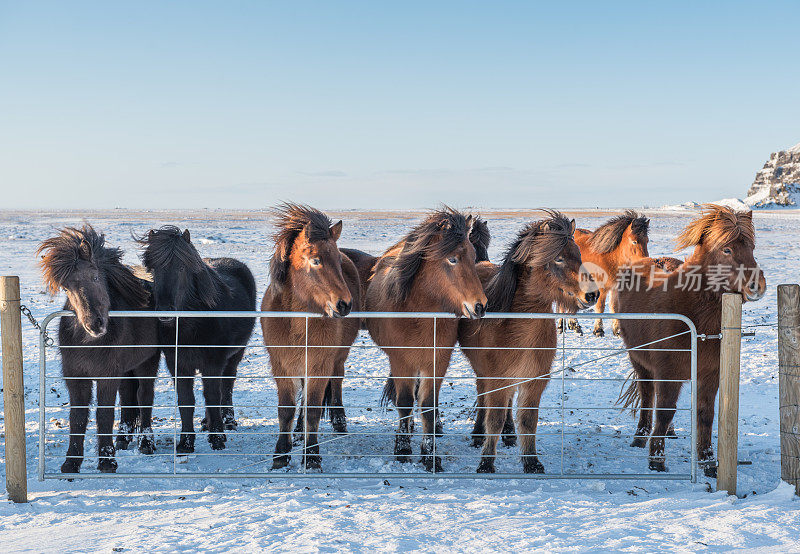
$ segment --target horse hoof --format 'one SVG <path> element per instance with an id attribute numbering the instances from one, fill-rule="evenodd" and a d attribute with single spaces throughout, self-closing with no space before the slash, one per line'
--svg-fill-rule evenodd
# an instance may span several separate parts
<path id="1" fill-rule="evenodd" d="M 331 417 L 331 423 L 332 427 L 335 433 L 341 435 L 347 434 L 347 429 L 346 418 L 342 417 Z"/>
<path id="2" fill-rule="evenodd" d="M 649 469 L 652 471 L 662 472 L 666 472 L 667 468 L 664 460 L 651 459 L 649 462 Z"/>
<path id="3" fill-rule="evenodd" d="M 711 465 L 706 467 L 703 469 L 704 476 L 711 478 L 717 478 L 717 466 L 715 465 Z"/>
<path id="4" fill-rule="evenodd" d="M 674 428 L 674 426 L 670 426 L 666 432 L 666 436 L 667 438 L 676 439 L 678 438 Z"/>
<path id="5" fill-rule="evenodd" d="M 477 473 L 494 473 L 496 472 L 493 460 L 489 459 L 482 459 L 477 469 Z"/>
<path id="6" fill-rule="evenodd" d="M 176 452 L 179 454 L 190 454 L 194 452 L 195 448 L 195 439 L 194 435 L 182 435 L 176 448 Z"/>
<path id="7" fill-rule="evenodd" d="M 643 448 L 646 446 L 647 442 L 647 437 L 638 436 L 634 438 L 635 439 L 631 442 L 630 446 L 636 448 Z"/>
<path id="8" fill-rule="evenodd" d="M 117 436 L 115 443 L 115 450 L 127 450 L 130 443 L 130 438 L 127 436 Z"/>
<path id="9" fill-rule="evenodd" d="M 502 442 L 505 446 L 509 447 L 513 447 L 517 445 L 517 440 L 516 435 L 502 435 Z"/>
<path id="10" fill-rule="evenodd" d="M 98 463 L 97 469 L 103 473 L 114 473 L 117 471 L 118 465 L 114 458 L 101 458 Z"/>
<path id="11" fill-rule="evenodd" d="M 142 437 L 139 442 L 138 448 L 140 453 L 146 455 L 150 455 L 154 454 L 156 450 L 154 441 L 152 437 Z"/>
<path id="12" fill-rule="evenodd" d="M 69 474 L 72 473 L 79 473 L 81 465 L 82 460 L 77 460 L 72 458 L 68 458 L 62 465 L 60 469 L 61 472 Z"/>
<path id="13" fill-rule="evenodd" d="M 431 472 L 441 473 L 443 470 L 441 462 L 441 458 L 438 456 L 431 456 L 422 456 L 420 460 L 424 466 L 426 471 Z"/>
<path id="14" fill-rule="evenodd" d="M 289 463 L 291 459 L 289 455 L 277 455 L 277 453 L 273 458 L 272 470 L 283 468 L 286 467 Z"/>
<path id="15" fill-rule="evenodd" d="M 306 469 L 315 470 L 321 470 L 321 457 L 318 455 L 310 455 L 304 457 L 304 464 Z"/>
<path id="16" fill-rule="evenodd" d="M 208 440 L 213 450 L 221 450 L 225 448 L 226 437 L 224 433 L 214 433 L 209 435 Z"/>
<path id="17" fill-rule="evenodd" d="M 207 417 L 205 417 L 201 420 L 200 427 L 200 432 L 205 432 L 209 431 L 208 421 Z"/>
<path id="18" fill-rule="evenodd" d="M 225 419 L 224 422 L 224 426 L 225 430 L 237 430 L 238 428 L 238 421 L 232 418 L 230 419 Z"/>
<path id="19" fill-rule="evenodd" d="M 593 330 L 593 332 L 594 336 L 599 337 L 604 337 L 605 335 L 605 333 L 603 329 L 601 328 L 597 328 Z"/>
<path id="20" fill-rule="evenodd" d="M 524 460 L 523 465 L 523 469 L 524 473 L 542 474 L 545 473 L 545 469 L 542 463 L 538 460 L 537 456 Z"/>

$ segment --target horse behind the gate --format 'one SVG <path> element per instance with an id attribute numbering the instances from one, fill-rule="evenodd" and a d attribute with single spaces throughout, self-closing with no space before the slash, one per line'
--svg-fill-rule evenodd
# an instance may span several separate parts
<path id="1" fill-rule="evenodd" d="M 194 391 L 195 372 L 199 370 L 202 377 L 206 412 L 205 424 L 209 432 L 208 440 L 214 450 L 225 449 L 225 430 L 237 428 L 233 405 L 233 388 L 238 367 L 255 324 L 255 317 L 232 318 L 162 317 L 159 321 L 159 344 L 176 344 L 176 330 L 178 348 L 169 346 L 163 349 L 168 369 L 175 376 L 181 421 L 181 436 L 176 448 L 178 453 L 194 452 L 195 438 L 193 420 L 195 400 Z M 202 259 L 191 241 L 189 230 L 182 231 L 173 225 L 150 231 L 137 241 L 144 247 L 142 258 L 145 267 L 153 274 L 154 303 L 157 311 L 254 311 L 256 298 L 255 280 L 247 266 L 238 260 L 227 258 Z"/>
<path id="2" fill-rule="evenodd" d="M 337 431 L 344 432 L 345 419 L 341 399 L 341 378 L 344 374 L 344 364 L 359 328 L 359 320 L 355 318 L 342 319 L 352 311 L 360 309 L 361 293 L 359 276 L 355 266 L 336 246 L 342 230 L 342 222 L 333 223 L 326 215 L 310 207 L 293 204 L 286 204 L 275 210 L 278 230 L 275 236 L 275 250 L 270 263 L 270 283 L 262 302 L 261 311 L 279 311 L 314 312 L 323 314 L 326 318 L 261 318 L 261 325 L 277 387 L 280 432 L 273 459 L 273 469 L 284 467 L 290 460 L 292 422 L 295 415 L 295 400 L 301 386 L 305 391 L 304 451 L 303 462 L 306 468 L 317 469 L 322 467 L 317 435 L 324 402 L 338 402 L 338 406 L 330 408 L 332 423 Z M 307 345 L 312 348 L 296 348 Z"/>
<path id="3" fill-rule="evenodd" d="M 756 301 L 765 294 L 766 280 L 754 258 L 755 234 L 751 212 L 737 212 L 728 207 L 710 204 L 704 206 L 702 215 L 687 226 L 678 238 L 679 249 L 694 247 L 692 254 L 673 272 L 662 271 L 653 260 L 647 259 L 631 267 L 621 277 L 612 300 L 616 312 L 661 312 L 682 314 L 691 319 L 700 334 L 716 335 L 720 333 L 722 294 L 727 291 L 741 293 L 744 301 Z M 670 349 L 689 349 L 691 345 L 685 324 L 679 321 L 651 320 L 620 320 L 621 336 L 628 349 L 645 344 L 651 349 L 628 350 L 636 378 L 625 396 L 629 405 L 641 404 L 635 439 L 631 446 L 644 447 L 650 437 L 650 469 L 665 472 L 664 439 L 674 416 L 682 382 L 690 378 L 690 352 L 666 351 Z M 697 386 L 698 454 L 701 461 L 712 460 L 711 432 L 714 416 L 715 399 L 719 385 L 720 355 L 720 341 L 708 340 L 697 344 Z M 707 474 L 715 474 L 715 468 L 708 467 Z"/>
<path id="4" fill-rule="evenodd" d="M 479 322 L 461 321 L 459 328 L 459 341 L 477 376 L 478 414 L 474 435 L 484 437 L 482 455 L 478 473 L 494 473 L 497 440 L 504 427 L 514 393 L 519 390 L 517 420 L 524 472 L 529 473 L 543 473 L 544 467 L 537 457 L 535 439 L 540 398 L 548 383 L 557 342 L 555 322 L 549 319 L 485 319 Z M 557 212 L 548 212 L 549 217 L 529 224 L 521 231 L 499 267 L 489 263 L 479 264 L 479 273 L 485 287 L 490 312 L 550 313 L 554 302 L 585 308 L 597 300 L 598 294 L 590 276 L 583 273 L 580 250 L 573 239 L 574 223 Z M 532 350 L 519 350 L 525 346 Z"/>
<path id="5" fill-rule="evenodd" d="M 485 312 L 486 298 L 476 272 L 475 249 L 469 239 L 473 218 L 450 208 L 445 208 L 433 212 L 380 258 L 373 269 L 366 295 L 367 311 L 408 312 L 446 311 L 471 318 L 481 318 Z M 384 390 L 384 398 L 393 401 L 398 408 L 399 422 L 394 451 L 397 461 L 406 462 L 411 454 L 412 412 L 416 400 L 421 409 L 424 435 L 421 446 L 421 459 L 427 470 L 441 471 L 441 458 L 434 455 L 435 409 L 441 384 L 457 339 L 458 320 L 454 319 L 406 318 L 399 319 L 367 318 L 366 324 L 372 338 L 390 358 L 390 375 Z"/>
<path id="6" fill-rule="evenodd" d="M 62 370 L 70 400 L 69 430 L 70 434 L 66 460 L 61 467 L 62 473 L 78 473 L 84 457 L 84 442 L 92 393 L 92 381 L 97 382 L 97 397 L 98 469 L 102 472 L 116 472 L 115 446 L 112 439 L 115 407 L 118 389 L 121 397 L 121 411 L 120 430 L 116 440 L 116 449 L 126 449 L 133 435 L 137 436 L 140 453 L 151 454 L 156 450 L 151 423 L 154 385 L 160 353 L 157 347 L 157 324 L 154 318 L 109 318 L 109 310 L 153 310 L 149 283 L 135 276 L 131 269 L 121 263 L 122 250 L 105 246 L 105 239 L 88 224 L 80 228 L 63 228 L 57 236 L 45 240 L 36 252 L 43 255 L 40 262 L 46 287 L 52 295 L 63 289 L 68 296 L 63 309 L 75 312 L 75 317 L 61 317 L 59 325 L 59 344 L 61 348 Z M 86 348 L 64 348 L 79 346 Z"/>

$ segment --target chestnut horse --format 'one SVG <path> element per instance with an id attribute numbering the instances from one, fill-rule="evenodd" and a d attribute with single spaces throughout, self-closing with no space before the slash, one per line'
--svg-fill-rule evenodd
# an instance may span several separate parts
<path id="1" fill-rule="evenodd" d="M 483 451 L 478 473 L 491 473 L 495 471 L 496 443 L 505 423 L 514 392 L 519 389 L 517 420 L 524 472 L 529 473 L 543 473 L 545 468 L 536 455 L 536 433 L 540 398 L 548 383 L 557 344 L 555 321 L 548 319 L 492 319 L 479 322 L 461 321 L 459 327 L 459 341 L 478 378 L 476 382 L 479 401 L 478 418 L 485 428 L 476 434 L 483 434 Z M 526 225 L 507 251 L 500 267 L 487 262 L 479 264 L 479 273 L 488 297 L 488 310 L 494 312 L 550 313 L 554 302 L 586 308 L 597 300 L 598 293 L 592 279 L 583 272 L 581 253 L 573 238 L 575 222 L 552 210 L 547 218 Z M 481 347 L 529 347 L 534 350 L 482 350 Z"/>
<path id="2" fill-rule="evenodd" d="M 599 297 L 594 308 L 596 313 L 604 313 L 607 294 L 614 286 L 619 268 L 628 265 L 648 256 L 648 241 L 649 219 L 632 210 L 627 210 L 622 214 L 612 218 L 594 231 L 579 229 L 575 230 L 574 239 L 580 248 L 583 262 L 599 287 Z M 596 319 L 592 333 L 596 336 L 604 336 L 603 319 Z M 568 321 L 568 328 L 582 334 L 582 330 L 577 320 L 571 317 Z M 559 321 L 559 329 L 563 331 L 563 322 Z M 568 312 L 562 306 L 559 311 Z"/>
<path id="3" fill-rule="evenodd" d="M 485 314 L 486 298 L 476 271 L 475 249 L 469 239 L 474 218 L 446 207 L 432 213 L 399 242 L 380 257 L 373 269 L 366 293 L 367 311 L 410 312 L 450 312 L 470 318 L 480 318 Z M 421 460 L 428 471 L 441 471 L 441 459 L 434 455 L 435 409 L 442 380 L 445 375 L 457 338 L 458 320 L 451 319 L 410 318 L 405 319 L 367 318 L 366 325 L 374 342 L 385 351 L 390 361 L 390 376 L 384 389 L 384 399 L 393 400 L 398 409 L 399 421 L 394 450 L 397 461 L 406 462 L 411 454 L 412 412 L 416 398 L 421 409 L 424 435 L 421 445 Z M 434 352 L 430 350 L 433 345 L 437 347 Z"/>
<path id="4" fill-rule="evenodd" d="M 699 218 L 689 224 L 678 238 L 678 249 L 695 247 L 690 256 L 672 272 L 663 271 L 651 260 L 643 260 L 621 275 L 612 299 L 615 312 L 661 312 L 682 314 L 691 319 L 700 334 L 719 335 L 722 297 L 723 292 L 741 292 L 745 301 L 757 301 L 766 292 L 766 280 L 754 258 L 755 234 L 751 212 L 737 212 L 728 207 L 706 204 Z M 636 379 L 626 393 L 628 405 L 639 403 L 641 407 L 635 438 L 631 446 L 644 448 L 650 436 L 650 470 L 665 471 L 664 438 L 674 416 L 682 384 L 674 380 L 690 380 L 690 352 L 644 350 L 628 350 Z M 701 461 L 713 460 L 711 437 L 720 368 L 720 341 L 709 340 L 697 344 L 698 453 Z M 678 321 L 620 320 L 621 336 L 627 348 L 647 344 L 659 349 L 690 349 L 690 338 L 687 333 L 673 338 L 663 339 L 686 331 L 686 325 Z M 713 477 L 716 468 L 706 468 L 706 474 Z"/>
<path id="5" fill-rule="evenodd" d="M 261 318 L 261 324 L 277 388 L 280 433 L 275 449 L 273 469 L 282 468 L 290 462 L 292 424 L 295 414 L 295 402 L 299 386 L 305 389 L 304 399 L 307 413 L 303 435 L 303 462 L 306 468 L 317 469 L 321 467 L 317 435 L 323 404 L 330 402 L 335 394 L 330 390 L 338 385 L 339 406 L 330 410 L 332 423 L 337 431 L 344 432 L 344 411 L 341 405 L 341 378 L 344 374 L 344 364 L 359 329 L 359 319 L 345 318 L 352 310 L 360 310 L 361 294 L 358 272 L 352 261 L 338 249 L 337 242 L 342 232 L 342 220 L 334 224 L 324 213 L 309 207 L 293 204 L 285 204 L 275 210 L 279 229 L 275 236 L 275 249 L 270 264 L 270 282 L 261 305 L 261 311 L 289 311 L 322 313 L 326 318 Z M 307 344 L 313 348 L 296 348 Z"/>

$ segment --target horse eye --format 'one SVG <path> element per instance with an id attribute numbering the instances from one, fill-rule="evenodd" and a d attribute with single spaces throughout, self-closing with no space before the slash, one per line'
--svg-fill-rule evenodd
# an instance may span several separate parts
<path id="1" fill-rule="evenodd" d="M 320 259 L 315 257 L 310 259 L 310 264 L 313 266 L 317 266 L 321 265 L 321 263 Z"/>
<path id="2" fill-rule="evenodd" d="M 99 281 L 99 277 L 95 275 L 96 276 L 93 276 L 92 280 L 96 282 Z"/>
<path id="3" fill-rule="evenodd" d="M 633 245 L 637 245 L 638 243 L 638 241 L 637 240 L 633 240 L 632 243 Z"/>
<path id="4" fill-rule="evenodd" d="M 563 264 L 564 262 L 564 258 L 561 256 L 560 256 L 555 259 L 555 262 L 559 264 Z"/>
<path id="5" fill-rule="evenodd" d="M 458 258 L 456 257 L 450 257 L 448 260 L 449 263 L 453 265 L 456 265 L 458 262 Z"/>
<path id="6" fill-rule="evenodd" d="M 725 255 L 730 255 L 732 254 L 732 250 L 730 248 L 726 247 L 727 248 L 723 248 L 722 251 Z"/>

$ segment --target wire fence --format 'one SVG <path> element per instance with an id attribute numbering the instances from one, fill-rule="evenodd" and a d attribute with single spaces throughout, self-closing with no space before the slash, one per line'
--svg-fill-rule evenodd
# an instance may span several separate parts
<path id="1" fill-rule="evenodd" d="M 417 408 L 413 417 L 418 422 L 425 410 L 432 410 L 444 425 L 432 434 L 433 456 L 442 459 L 442 466 L 427 469 L 413 458 L 411 463 L 398 462 L 393 449 L 398 417 L 397 408 L 378 402 L 389 371 L 388 359 L 363 330 L 350 349 L 341 383 L 347 433 L 338 433 L 326 420 L 320 423 L 319 448 L 321 470 L 307 469 L 302 460 L 305 449 L 302 432 L 295 433 L 289 466 L 272 470 L 273 449 L 280 434 L 278 420 L 279 403 L 266 348 L 302 349 L 305 365 L 292 378 L 308 383 L 310 379 L 329 379 L 309 372 L 309 351 L 338 347 L 308 343 L 308 332 L 302 344 L 271 344 L 256 332 L 247 347 L 234 385 L 233 406 L 238 427 L 225 430 L 226 442 L 223 450 L 213 450 L 206 440 L 212 433 L 195 417 L 196 449 L 184 455 L 177 451 L 181 428 L 177 390 L 179 380 L 196 378 L 169 375 L 163 361 L 154 379 L 153 430 L 156 451 L 147 455 L 131 450 L 115 452 L 119 466 L 116 474 L 97 471 L 92 463 L 100 458 L 95 445 L 98 437 L 92 416 L 86 434 L 85 462 L 80 474 L 65 474 L 53 470 L 65 455 L 69 437 L 69 408 L 139 408 L 116 401 L 115 406 L 91 404 L 70 406 L 59 364 L 58 349 L 139 348 L 175 349 L 176 362 L 184 348 L 228 348 L 241 345 L 185 345 L 171 344 L 93 346 L 89 345 L 54 346 L 47 341 L 47 328 L 54 319 L 75 316 L 71 311 L 52 312 L 42 321 L 40 335 L 39 433 L 39 479 L 69 478 L 295 478 L 299 477 L 424 478 L 467 478 L 684 479 L 696 482 L 697 330 L 685 315 L 655 313 L 617 314 L 577 313 L 570 316 L 582 319 L 616 319 L 681 321 L 687 329 L 628 349 L 615 338 L 588 339 L 562 333 L 555 348 L 522 345 L 473 347 L 480 350 L 555 351 L 555 360 L 548 375 L 485 378 L 503 384 L 494 388 L 516 388 L 528 382 L 546 379 L 550 381 L 538 407 L 511 406 L 517 414 L 533 410 L 539 421 L 534 437 L 545 473 L 523 473 L 518 449 L 512 444 L 527 437 L 523 432 L 507 433 L 494 456 L 498 472 L 475 474 L 482 452 L 471 443 L 480 443 L 485 432 L 472 437 L 478 380 L 464 356 L 465 347 L 457 346 L 432 407 Z M 632 350 L 688 353 L 690 395 L 682 395 L 674 421 L 675 434 L 665 454 L 670 471 L 661 474 L 648 471 L 648 452 L 627 446 L 635 434 L 635 421 L 615 403 L 630 380 L 627 353 Z M 308 321 L 322 315 L 297 312 L 114 312 L 109 317 L 174 317 L 177 330 L 185 318 L 290 318 Z M 353 312 L 351 318 L 433 319 L 433 323 L 457 317 L 449 313 Z M 487 319 L 556 320 L 564 314 L 489 313 Z M 410 349 L 434 352 L 448 347 L 431 344 L 415 346 L 382 346 L 383 350 Z M 308 422 L 308 409 L 330 407 L 306 403 L 301 393 L 295 412 Z M 662 342 L 685 335 L 688 348 L 664 348 Z M 411 442 L 418 446 L 423 433 L 418 423 Z M 196 407 L 200 415 L 206 407 L 200 395 Z M 135 441 L 141 432 L 125 430 Z M 87 375 L 69 379 L 103 380 Z M 225 376 L 204 376 L 210 382 Z M 504 410 L 509 406 L 483 406 Z M 124 376 L 106 379 L 138 379 Z"/>

